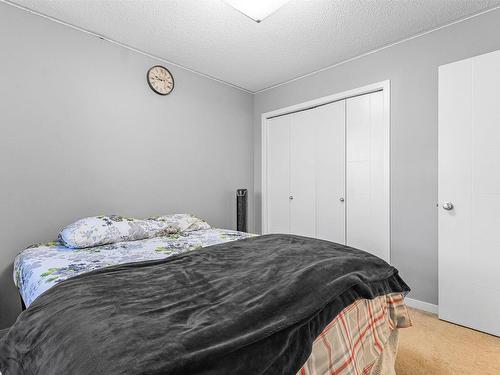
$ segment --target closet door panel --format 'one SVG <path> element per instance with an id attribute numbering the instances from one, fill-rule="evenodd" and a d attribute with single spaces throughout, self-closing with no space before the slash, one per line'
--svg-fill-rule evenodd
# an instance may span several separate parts
<path id="1" fill-rule="evenodd" d="M 315 237 L 316 233 L 316 193 L 315 152 L 316 126 L 318 114 L 315 110 L 306 110 L 308 111 L 297 112 L 291 116 L 291 133 L 290 172 L 291 190 L 290 210 L 291 208 L 290 223 L 291 233 L 306 236 Z"/>
<path id="2" fill-rule="evenodd" d="M 370 193 L 369 143 L 370 127 L 370 100 L 369 95 L 365 95 L 347 100 L 347 126 L 346 164 L 347 191 L 346 195 L 347 199 L 346 221 L 347 223 L 347 245 L 372 252 L 370 220 L 371 222 Z"/>
<path id="3" fill-rule="evenodd" d="M 384 92 L 378 92 L 347 99 L 346 108 L 346 184 L 347 188 L 346 201 L 347 245 L 370 252 L 388 261 L 389 255 L 389 133 L 384 116 Z"/>
<path id="4" fill-rule="evenodd" d="M 316 237 L 338 243 L 345 244 L 345 203 L 341 200 L 345 194 L 345 100 L 322 106 L 315 109 L 317 122 L 315 127 L 316 137 L 315 151 L 316 169 Z"/>
<path id="5" fill-rule="evenodd" d="M 267 233 L 290 233 L 290 205 L 289 201 L 290 167 L 290 134 L 291 116 L 283 116 L 269 120 L 267 128 L 267 228 Z"/>
<path id="6" fill-rule="evenodd" d="M 369 174 L 371 190 L 370 193 L 370 203 L 372 215 L 372 240 L 379 255 L 384 260 L 389 261 L 390 243 L 390 158 L 389 150 L 391 149 L 389 144 L 390 140 L 389 128 L 384 117 L 384 92 L 370 94 L 370 112 L 371 116 L 370 141 L 370 170 Z"/>

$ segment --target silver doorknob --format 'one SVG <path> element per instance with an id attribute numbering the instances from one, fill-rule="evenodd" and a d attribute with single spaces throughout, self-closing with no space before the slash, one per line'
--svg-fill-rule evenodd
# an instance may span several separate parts
<path id="1" fill-rule="evenodd" d="M 340 197 L 339 200 L 340 202 L 344 202 L 344 198 L 342 197 Z"/>
<path id="2" fill-rule="evenodd" d="M 451 202 L 445 202 L 442 207 L 445 210 L 453 210 L 454 206 Z"/>
<path id="3" fill-rule="evenodd" d="M 292 195 L 290 195 L 289 198 L 289 200 L 293 200 L 294 199 Z"/>

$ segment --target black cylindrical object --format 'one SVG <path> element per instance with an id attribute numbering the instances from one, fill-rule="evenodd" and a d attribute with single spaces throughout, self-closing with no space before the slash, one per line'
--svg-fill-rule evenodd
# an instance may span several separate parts
<path id="1" fill-rule="evenodd" d="M 243 232 L 247 232 L 247 198 L 248 194 L 247 189 L 237 189 L 237 195 L 236 193 L 237 201 L 237 230 Z"/>

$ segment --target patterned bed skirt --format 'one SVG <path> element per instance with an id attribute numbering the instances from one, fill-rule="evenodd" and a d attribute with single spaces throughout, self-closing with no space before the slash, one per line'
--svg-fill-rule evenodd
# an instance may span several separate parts
<path id="1" fill-rule="evenodd" d="M 395 374 L 394 368 L 398 339 L 398 328 L 411 327 L 411 322 L 402 294 L 389 294 L 371 300 L 363 299 L 357 301 L 347 307 L 327 326 L 313 343 L 312 353 L 297 375 L 321 375 L 325 374 L 338 375 L 358 374 L 369 375 L 389 375 Z"/>

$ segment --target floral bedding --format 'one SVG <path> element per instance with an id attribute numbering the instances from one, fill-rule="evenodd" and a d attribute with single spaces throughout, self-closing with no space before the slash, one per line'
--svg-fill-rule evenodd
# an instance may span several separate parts
<path id="1" fill-rule="evenodd" d="M 14 262 L 14 279 L 23 300 L 27 307 L 40 295 L 53 286 L 67 279 L 89 271 L 118 264 L 166 258 L 178 254 L 199 249 L 208 246 L 255 236 L 247 233 L 221 229 L 212 228 L 192 231 L 179 232 L 159 237 L 133 241 L 127 241 L 93 247 L 75 249 L 66 247 L 59 241 L 49 243 L 34 245 L 19 253 Z"/>

